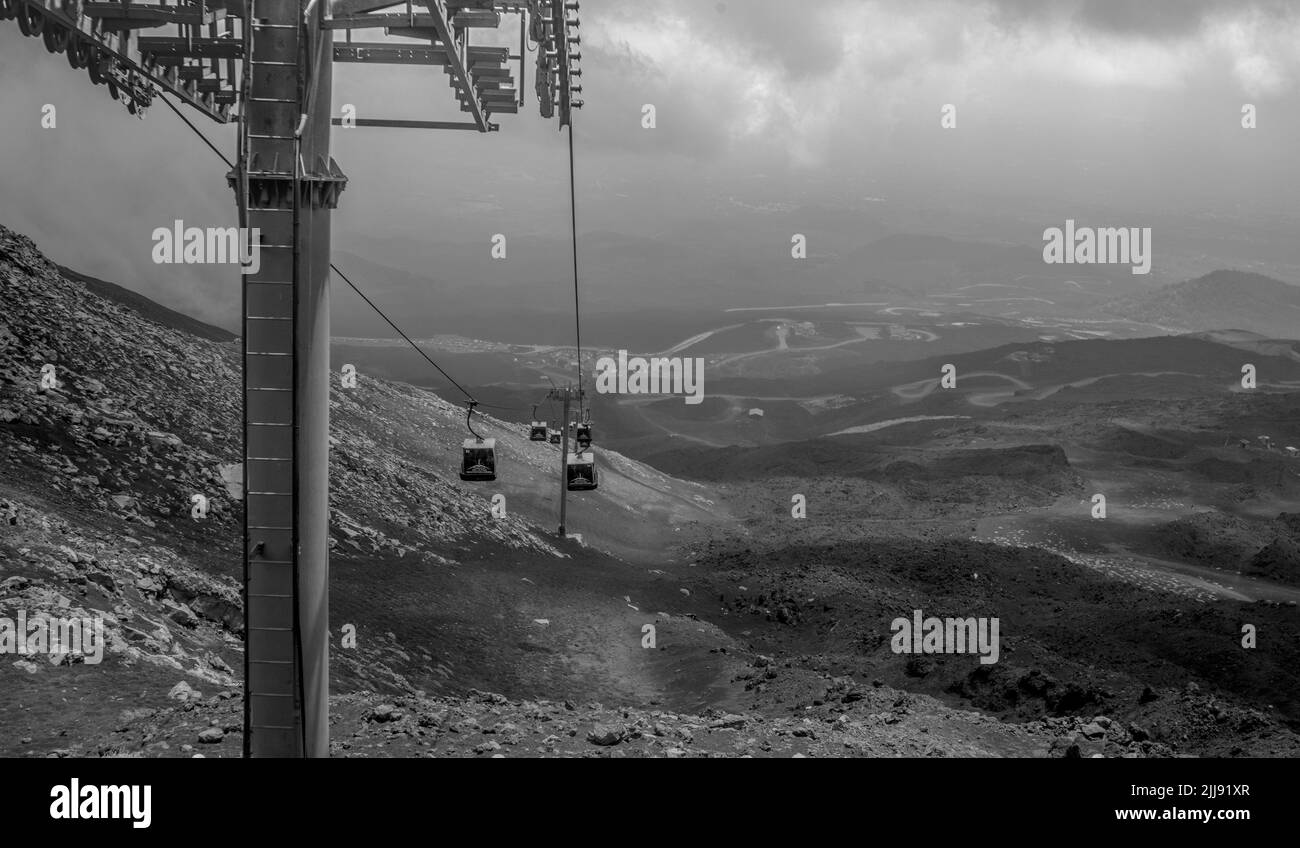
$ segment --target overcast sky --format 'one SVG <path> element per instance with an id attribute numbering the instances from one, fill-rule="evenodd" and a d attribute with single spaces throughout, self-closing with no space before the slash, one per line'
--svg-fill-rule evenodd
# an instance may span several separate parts
<path id="1" fill-rule="evenodd" d="M 577 117 L 579 228 L 670 238 L 687 224 L 696 235 L 739 225 L 770 210 L 796 215 L 804 207 L 852 210 L 874 203 L 898 211 L 899 230 L 908 230 L 907 209 L 959 210 L 970 221 L 989 214 L 1042 216 L 1039 231 L 1076 207 L 1113 209 L 1118 225 L 1141 226 L 1144 213 L 1171 212 L 1295 224 L 1300 168 L 1300 3 L 1238 0 L 955 0 L 727 0 L 585 0 L 582 10 L 584 109 Z M 238 277 L 221 270 L 152 265 L 150 232 L 179 218 L 198 226 L 234 224 L 233 195 L 225 185 L 225 168 L 161 103 L 140 121 L 9 21 L 0 23 L 0 223 L 30 235 L 54 258 L 226 327 L 237 323 Z M 477 242 L 497 233 L 561 237 L 569 224 L 565 137 L 537 115 L 529 64 L 528 105 L 493 134 L 362 129 L 335 131 L 335 157 L 351 179 L 335 219 L 336 245 L 385 263 L 378 239 Z M 362 117 L 450 118 L 458 114 L 442 70 L 335 66 L 335 106 L 353 102 Z M 231 156 L 235 133 L 190 114 Z M 44 103 L 59 107 L 56 131 L 39 127 Z M 1258 107 L 1258 130 L 1241 130 L 1241 106 Z M 969 227 L 929 224 L 934 235 L 970 236 Z M 942 105 L 956 105 L 957 129 L 940 129 Z M 641 128 L 643 103 L 657 107 L 657 129 Z"/>

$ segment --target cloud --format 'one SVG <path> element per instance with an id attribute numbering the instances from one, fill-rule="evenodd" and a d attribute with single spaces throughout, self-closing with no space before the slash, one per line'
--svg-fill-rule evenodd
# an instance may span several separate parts
<path id="1" fill-rule="evenodd" d="M 697 0 L 664 0 L 652 4 L 636 0 L 620 0 L 591 7 L 583 22 L 597 29 L 597 39 L 620 41 L 655 58 L 656 64 L 681 64 L 688 72 L 699 53 L 729 55 L 739 64 L 754 68 L 767 68 L 794 82 L 824 76 L 836 70 L 843 56 L 843 39 L 838 20 L 856 5 L 852 0 L 821 0 L 815 3 L 792 4 L 785 0 L 733 0 L 729 2 L 702 3 Z"/>
<path id="2" fill-rule="evenodd" d="M 1180 39 L 1194 36 L 1213 20 L 1227 15 L 1239 17 L 1261 17 L 1278 21 L 1296 18 L 1296 8 L 1284 0 L 988 0 L 993 12 L 992 19 L 1001 26 L 1015 27 L 1040 25 L 1046 23 L 1064 23 L 1079 31 L 1087 31 L 1108 36 L 1162 40 Z"/>
<path id="3" fill-rule="evenodd" d="M 720 220 L 747 207 L 787 209 L 791 204 L 847 205 L 869 196 L 961 203 L 985 190 L 1005 195 L 1092 192 L 1120 205 L 1154 197 L 1172 203 L 1191 186 L 1205 195 L 1274 202 L 1297 182 L 1294 159 L 1281 151 L 1300 130 L 1300 119 L 1284 102 L 1300 84 L 1300 20 L 1288 4 L 1241 0 L 1100 2 L 1096 0 L 704 0 L 612 0 L 582 4 L 584 108 L 574 121 L 580 227 L 653 234 L 684 220 Z M 191 280 L 149 264 L 147 234 L 174 218 L 227 226 L 234 218 L 223 166 L 163 107 L 139 121 L 9 22 L 0 24 L 0 149 L 0 219 L 34 237 L 61 260 L 229 326 L 238 306 L 238 281 L 223 275 Z M 568 225 L 568 138 L 538 116 L 529 64 L 527 105 L 492 134 L 357 129 L 334 132 L 334 156 L 351 180 L 335 218 L 336 244 L 389 235 L 479 244 L 495 232 L 561 237 Z M 337 65 L 334 74 L 334 107 L 353 102 L 366 117 L 461 119 L 444 74 L 429 69 Z M 42 102 L 59 104 L 60 130 L 42 135 L 36 123 Z M 1238 127 L 1241 102 L 1259 104 L 1261 129 L 1252 137 Z M 959 130 L 939 132 L 939 109 L 946 102 L 959 106 Z M 229 151 L 232 131 L 197 118 L 196 123 Z M 642 129 L 642 105 L 657 106 L 657 128 Z"/>
<path id="4" fill-rule="evenodd" d="M 589 102 L 602 101 L 595 140 L 612 148 L 648 153 L 657 148 L 700 161 L 739 157 L 747 160 L 782 151 L 790 167 L 822 167 L 838 136 L 853 135 L 866 139 L 890 132 L 925 92 L 942 88 L 948 98 L 997 97 L 1026 83 L 1057 82 L 1068 99 L 1073 91 L 1158 92 L 1185 97 L 1215 73 L 1245 97 L 1280 97 L 1295 89 L 1300 73 L 1295 44 L 1300 38 L 1300 17 L 1284 2 L 1232 0 L 994 0 L 976 5 L 964 0 L 829 0 L 796 6 L 759 0 L 718 5 L 669 1 L 664 3 L 616 2 L 587 13 L 589 47 L 599 74 L 588 74 Z M 620 101 L 630 91 L 659 108 L 660 130 L 644 134 Z"/>

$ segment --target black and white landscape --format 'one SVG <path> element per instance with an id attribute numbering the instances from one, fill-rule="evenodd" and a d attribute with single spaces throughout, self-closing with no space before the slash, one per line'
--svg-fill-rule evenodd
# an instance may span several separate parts
<path id="1" fill-rule="evenodd" d="M 582 6 L 585 105 L 573 122 L 581 347 L 576 345 L 567 141 L 528 104 L 492 134 L 334 128 L 333 152 L 350 179 L 333 220 L 332 259 L 445 373 L 435 370 L 342 280 L 333 280 L 330 418 L 330 755 L 340 757 L 1296 757 L 1300 743 L 1300 6 L 1269 2 L 818 0 L 809 3 L 597 0 Z M 140 121 L 8 19 L 0 22 L 0 757 L 240 757 L 245 746 L 241 282 L 237 266 L 156 262 L 156 228 L 237 225 L 227 168 L 160 104 Z M 562 412 L 548 390 L 575 381 L 581 364 L 600 487 L 567 493 L 566 535 L 557 534 L 561 453 L 528 433 L 534 414 L 558 428 Z M 337 66 L 332 99 L 400 116 L 428 107 L 431 71 Z M 102 656 L 18 649 L 18 614 L 103 622 Z M 474 428 L 495 442 L 496 480 L 461 479 L 467 391 L 479 401 Z M 201 124 L 216 146 L 234 155 L 232 128 Z"/>

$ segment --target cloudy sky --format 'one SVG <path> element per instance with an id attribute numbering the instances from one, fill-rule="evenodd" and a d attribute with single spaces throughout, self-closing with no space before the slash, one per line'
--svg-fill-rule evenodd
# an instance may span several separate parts
<path id="1" fill-rule="evenodd" d="M 669 239 L 685 231 L 708 238 L 772 212 L 796 219 L 802 210 L 888 209 L 897 230 L 1016 241 L 1016 231 L 979 231 L 984 220 L 1025 221 L 1026 241 L 1076 208 L 1113 210 L 1117 224 L 1140 226 L 1144 217 L 1173 213 L 1224 219 L 1231 226 L 1296 226 L 1300 164 L 1300 3 L 1239 0 L 879 0 L 725 0 L 585 0 L 582 10 L 584 109 L 576 118 L 579 229 Z M 198 226 L 234 224 L 233 196 L 224 184 L 225 168 L 161 103 L 140 121 L 10 22 L 0 23 L 0 223 L 30 235 L 54 258 L 226 327 L 237 324 L 238 276 L 217 270 L 152 265 L 150 232 L 179 218 Z M 335 219 L 336 246 L 371 260 L 423 274 L 437 268 L 437 250 L 421 258 L 419 244 L 485 244 L 493 233 L 560 239 L 568 226 L 566 139 L 536 113 L 529 67 L 529 104 L 494 134 L 363 129 L 335 131 L 335 157 L 351 179 Z M 441 70 L 335 67 L 335 107 L 352 102 L 362 117 L 450 118 L 458 114 Z M 233 129 L 193 118 L 229 154 L 233 149 Z M 1258 130 L 1241 129 L 1241 108 L 1248 102 L 1258 109 Z M 39 127 L 44 103 L 58 106 L 58 129 Z M 957 128 L 939 127 L 944 104 L 956 106 Z M 641 128 L 643 104 L 656 107 L 657 128 Z"/>

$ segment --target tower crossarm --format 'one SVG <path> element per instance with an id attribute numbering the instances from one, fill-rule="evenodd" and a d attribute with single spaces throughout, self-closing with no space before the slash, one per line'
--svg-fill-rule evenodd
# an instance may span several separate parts
<path id="1" fill-rule="evenodd" d="M 132 113 L 140 113 L 151 104 L 156 90 L 166 91 L 221 124 L 234 119 L 239 61 L 242 57 L 242 31 L 243 3 L 232 0 L 174 0 L 170 2 L 119 2 L 115 0 L 0 0 L 0 19 L 13 19 L 25 36 L 42 38 L 48 52 L 65 55 L 71 67 L 85 69 L 92 82 L 106 86 L 111 96 L 123 102 Z"/>

